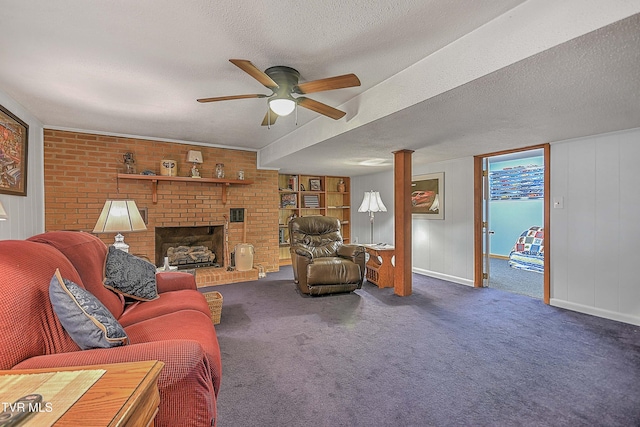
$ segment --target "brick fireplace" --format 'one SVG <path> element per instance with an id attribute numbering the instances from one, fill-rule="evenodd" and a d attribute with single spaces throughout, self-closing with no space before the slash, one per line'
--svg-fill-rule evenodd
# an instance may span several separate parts
<path id="1" fill-rule="evenodd" d="M 224 224 L 219 224 L 215 225 L 180 227 L 155 227 L 155 265 L 159 267 L 164 264 L 164 257 L 179 252 L 188 254 L 182 257 L 173 257 L 169 256 L 170 265 L 179 267 L 178 269 L 186 269 L 206 267 L 212 267 L 223 268 L 229 261 L 224 259 Z M 214 258 L 210 260 L 204 260 L 188 252 L 186 248 L 194 248 L 203 247 L 214 254 Z M 185 248 L 184 251 L 176 251 L 177 248 Z"/>
<path id="2" fill-rule="evenodd" d="M 266 273 L 279 270 L 278 220 L 278 171 L 257 169 L 255 152 L 204 146 L 57 130 L 45 129 L 44 138 L 45 230 L 79 230 L 91 232 L 106 199 L 134 200 L 139 208 L 144 209 L 147 222 L 147 231 L 125 234 L 125 240 L 130 246 L 130 253 L 146 258 L 156 265 L 162 265 L 166 250 L 156 248 L 156 229 L 180 227 L 205 230 L 207 236 L 210 228 L 224 226 L 232 208 L 246 209 L 245 223 L 230 222 L 228 228 L 228 243 L 231 251 L 237 243 L 249 243 L 255 247 L 254 265 L 260 265 Z M 204 179 L 213 176 L 216 163 L 225 163 L 225 175 L 233 178 L 242 169 L 250 185 L 228 185 L 226 204 L 222 200 L 221 185 L 188 180 L 182 181 L 165 181 L 157 183 L 157 201 L 152 198 L 153 187 L 150 181 L 131 179 L 118 179 L 117 174 L 124 172 L 123 153 L 133 152 L 137 171 L 151 170 L 158 173 L 161 159 L 176 159 L 178 163 L 178 176 L 189 177 L 191 165 L 185 160 L 189 149 L 201 150 L 204 162 L 199 169 Z M 251 280 L 253 272 L 228 271 L 224 268 L 205 267 L 196 269 L 197 286 L 207 286 Z M 216 259 L 224 261 L 224 249 L 218 244 L 212 250 L 216 255 Z M 113 234 L 99 234 L 100 238 L 108 245 L 113 244 Z M 214 236 L 221 232 L 211 230 Z"/>

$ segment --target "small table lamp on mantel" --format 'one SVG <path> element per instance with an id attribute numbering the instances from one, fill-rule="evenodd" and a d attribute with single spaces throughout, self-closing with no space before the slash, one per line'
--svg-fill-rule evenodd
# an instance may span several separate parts
<path id="1" fill-rule="evenodd" d="M 145 231 L 147 228 L 134 200 L 107 200 L 105 204 L 98 220 L 94 228 L 93 233 L 117 233 L 113 246 L 128 253 L 129 245 L 124 242 L 124 236 L 120 233 L 127 232 Z"/>
<path id="2" fill-rule="evenodd" d="M 201 151 L 193 150 L 189 150 L 187 156 L 187 162 L 193 163 L 191 170 L 191 178 L 201 178 L 200 174 L 197 167 L 197 164 L 203 164 L 203 159 Z"/>

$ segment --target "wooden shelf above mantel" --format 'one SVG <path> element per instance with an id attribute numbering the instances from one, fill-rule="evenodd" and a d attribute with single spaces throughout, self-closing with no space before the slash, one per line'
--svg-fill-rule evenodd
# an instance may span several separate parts
<path id="1" fill-rule="evenodd" d="M 227 201 L 227 187 L 234 185 L 249 185 L 253 183 L 252 181 L 245 180 L 210 178 L 197 178 L 172 176 L 152 175 L 124 174 L 119 173 L 117 176 L 118 180 L 121 179 L 137 180 L 150 181 L 152 184 L 152 200 L 154 204 L 157 203 L 157 186 L 158 182 L 163 181 L 184 182 L 220 185 L 222 188 L 221 200 L 224 205 Z"/>

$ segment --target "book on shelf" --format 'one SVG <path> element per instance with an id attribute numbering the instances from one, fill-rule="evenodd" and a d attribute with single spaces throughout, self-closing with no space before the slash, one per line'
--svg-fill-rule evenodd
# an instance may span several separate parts
<path id="1" fill-rule="evenodd" d="M 303 199 L 304 201 L 304 207 L 309 208 L 319 208 L 319 199 L 318 195 L 305 195 Z"/>
<path id="2" fill-rule="evenodd" d="M 298 191 L 298 177 L 296 176 L 290 176 L 288 181 L 289 189 L 293 191 Z"/>
<path id="3" fill-rule="evenodd" d="M 290 207 L 295 208 L 297 207 L 297 194 L 295 193 L 284 193 L 280 195 L 281 200 L 280 204 L 281 208 L 286 208 Z"/>

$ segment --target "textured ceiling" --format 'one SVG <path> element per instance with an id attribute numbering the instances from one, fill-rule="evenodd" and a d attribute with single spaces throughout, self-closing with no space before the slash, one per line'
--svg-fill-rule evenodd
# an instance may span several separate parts
<path id="1" fill-rule="evenodd" d="M 45 2 L 33 0 L 4 0 L 0 16 L 0 89 L 25 107 L 47 127 L 110 133 L 260 150 L 260 166 L 289 170 L 356 175 L 388 168 L 393 150 L 408 148 L 416 150 L 414 161 L 436 161 L 614 130 L 640 126 L 638 69 L 640 46 L 640 1 L 569 0 L 560 2 L 538 0 L 456 1 L 349 1 L 333 0 L 302 2 L 276 0 L 223 2 L 195 0 L 189 2 L 68 0 Z M 283 64 L 300 70 L 302 82 L 348 73 L 358 74 L 363 86 L 319 93 L 308 96 L 348 112 L 339 122 L 300 108 L 297 126 L 294 115 L 280 119 L 270 130 L 259 125 L 266 112 L 266 100 L 252 99 L 200 104 L 196 98 L 271 92 L 229 62 L 230 58 L 248 59 L 261 69 Z"/>

